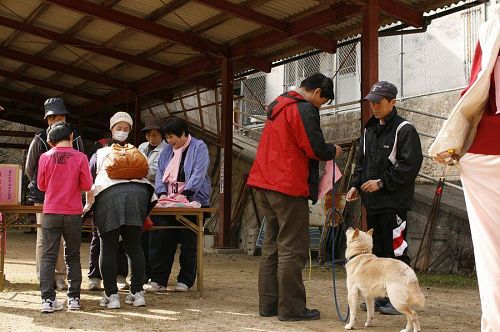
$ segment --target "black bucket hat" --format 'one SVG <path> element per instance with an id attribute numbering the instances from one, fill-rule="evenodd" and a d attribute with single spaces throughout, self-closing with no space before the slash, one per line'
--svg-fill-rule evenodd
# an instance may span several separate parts
<path id="1" fill-rule="evenodd" d="M 65 106 L 64 102 L 62 98 L 50 98 L 45 101 L 44 106 L 45 113 L 44 118 L 45 120 L 48 116 L 53 115 L 66 115 L 70 114 L 67 110 Z"/>

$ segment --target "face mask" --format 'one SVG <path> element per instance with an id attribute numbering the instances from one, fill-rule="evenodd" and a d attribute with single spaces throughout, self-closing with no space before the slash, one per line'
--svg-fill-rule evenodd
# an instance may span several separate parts
<path id="1" fill-rule="evenodd" d="M 112 138 L 115 140 L 121 142 L 123 142 L 128 138 L 129 132 L 121 131 L 115 131 L 114 133 L 113 131 Z"/>

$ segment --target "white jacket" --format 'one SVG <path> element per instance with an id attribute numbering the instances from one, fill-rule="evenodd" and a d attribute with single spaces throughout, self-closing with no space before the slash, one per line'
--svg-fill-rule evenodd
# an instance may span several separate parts
<path id="1" fill-rule="evenodd" d="M 155 183 L 155 179 L 158 167 L 158 162 L 159 156 L 162 150 L 166 147 L 167 143 L 163 139 L 162 142 L 154 149 L 149 152 L 149 155 L 146 153 L 149 143 L 145 142 L 139 145 L 138 149 L 146 156 L 148 160 L 149 170 L 148 174 L 146 177 L 150 182 L 153 186 Z"/>
<path id="2" fill-rule="evenodd" d="M 429 149 L 429 155 L 434 156 L 440 153 L 453 149 L 455 154 L 462 155 L 466 153 L 470 147 L 476 134 L 477 126 L 482 116 L 485 106 L 489 99 L 489 93 L 491 76 L 496 63 L 500 46 L 500 18 L 498 14 L 491 19 L 481 25 L 479 32 L 479 42 L 482 51 L 481 68 L 476 80 L 459 100 L 440 130 L 435 140 Z"/>

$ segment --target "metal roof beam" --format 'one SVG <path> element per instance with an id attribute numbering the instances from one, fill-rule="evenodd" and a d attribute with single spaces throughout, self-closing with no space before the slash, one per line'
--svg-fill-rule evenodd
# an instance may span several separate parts
<path id="1" fill-rule="evenodd" d="M 117 79 L 105 76 L 100 73 L 93 72 L 72 66 L 54 61 L 18 51 L 6 48 L 0 46 L 0 55 L 14 60 L 28 63 L 58 72 L 63 72 L 69 75 L 96 82 L 110 86 L 115 88 L 124 89 L 127 87 L 127 82 Z"/>
<path id="2" fill-rule="evenodd" d="M 243 62 L 250 65 L 256 69 L 262 72 L 269 73 L 271 72 L 272 64 L 271 62 L 259 57 L 254 56 L 250 55 L 247 55 L 239 60 Z"/>
<path id="3" fill-rule="evenodd" d="M 307 39 L 311 31 L 322 28 L 327 25 L 337 24 L 352 16 L 360 13 L 360 7 L 355 5 L 342 3 L 342 4 L 333 6 L 320 12 L 311 14 L 290 23 L 290 34 L 285 38 L 274 31 L 265 32 L 247 40 L 244 40 L 230 47 L 230 54 L 231 58 L 239 58 L 253 52 L 258 49 L 263 49 L 292 38 L 297 38 L 301 36 L 306 36 Z"/>
<path id="4" fill-rule="evenodd" d="M 250 8 L 246 8 L 230 2 L 223 0 L 195 0 L 205 5 L 216 9 L 233 15 L 243 19 L 249 21 L 253 22 L 280 32 L 284 32 L 287 33 L 289 29 L 287 23 L 281 21 L 256 11 Z"/>
<path id="5" fill-rule="evenodd" d="M 119 11 L 107 8 L 103 8 L 96 4 L 82 0 L 77 1 L 57 0 L 42 0 L 44 1 L 56 4 L 60 6 L 102 19 L 114 23 L 146 33 L 176 42 L 187 46 L 195 50 L 205 53 L 221 55 L 224 50 L 222 46 L 213 42 L 185 32 L 176 30 L 163 25 L 157 24 L 146 20 L 142 18 Z"/>
<path id="6" fill-rule="evenodd" d="M 279 20 L 256 11 L 250 8 L 239 5 L 223 0 L 195 0 L 205 5 L 219 10 L 241 18 L 245 20 L 259 24 L 265 27 L 270 28 L 278 32 L 284 33 L 283 38 L 286 38 L 290 33 L 290 27 L 288 23 Z M 335 44 L 330 39 L 315 33 L 311 33 L 306 36 L 299 36 L 297 39 L 324 51 L 329 52 L 335 52 L 336 48 Z"/>
<path id="7" fill-rule="evenodd" d="M 35 106 L 42 109 L 45 101 L 45 98 L 31 94 L 4 88 L 0 89 L 0 96 L 7 99 L 12 100 L 16 100 L 26 104 Z M 66 107 L 71 114 L 68 116 L 71 118 L 77 120 L 80 107 L 72 105 L 65 103 Z M 93 128 L 100 129 L 105 129 L 109 128 L 104 124 L 90 119 L 85 119 L 84 122 L 91 124 Z M 39 112 L 41 119 L 42 119 L 43 112 Z"/>
<path id="8" fill-rule="evenodd" d="M 378 1 L 378 5 L 383 12 L 388 15 L 402 22 L 407 24 L 418 28 L 423 26 L 423 12 L 415 9 L 397 0 L 381 0 L 383 1 Z"/>
<path id="9" fill-rule="evenodd" d="M 62 43 L 90 51 L 98 54 L 133 63 L 137 65 L 175 75 L 174 70 L 172 67 L 156 62 L 145 59 L 126 53 L 114 49 L 110 47 L 106 47 L 81 40 L 65 34 L 60 34 L 43 28 L 10 19 L 0 15 L 0 25 L 6 26 L 10 28 L 14 29 Z"/>
<path id="10" fill-rule="evenodd" d="M 46 80 L 30 77 L 19 73 L 7 71 L 0 69 L 0 76 L 11 79 L 25 82 L 39 86 L 66 93 L 76 96 L 85 98 L 93 100 L 102 103 L 104 102 L 104 97 L 90 93 L 83 90 L 75 90 L 69 87 L 50 82 Z"/>
<path id="11" fill-rule="evenodd" d="M 197 80 L 205 81 L 212 90 L 217 84 L 207 83 L 216 81 L 199 76 L 210 70 L 221 62 L 219 58 L 206 57 L 201 60 L 190 63 L 177 68 L 178 76 L 187 79 L 191 79 L 196 77 Z M 146 95 L 166 88 L 177 81 L 167 75 L 161 74 L 152 78 L 143 80 L 134 84 L 135 92 L 139 95 Z M 126 93 L 126 91 L 119 91 L 108 94 L 105 98 L 105 104 L 111 106 L 120 104 L 125 102 L 132 97 L 131 95 Z M 85 114 L 92 114 L 98 112 L 99 108 L 99 105 L 95 103 L 90 103 L 84 106 L 84 110 Z"/>
<path id="12" fill-rule="evenodd" d="M 174 0 L 157 9 L 152 12 L 145 17 L 146 20 L 151 21 L 156 21 L 167 15 L 171 12 L 172 12 L 181 7 L 189 2 L 188 0 Z"/>

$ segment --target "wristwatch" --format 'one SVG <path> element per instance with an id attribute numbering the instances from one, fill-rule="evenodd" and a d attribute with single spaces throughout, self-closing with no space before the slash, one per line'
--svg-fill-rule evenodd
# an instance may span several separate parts
<path id="1" fill-rule="evenodd" d="M 380 178 L 377 182 L 378 188 L 381 189 L 382 189 L 384 185 L 383 184 L 383 183 L 381 179 Z"/>

